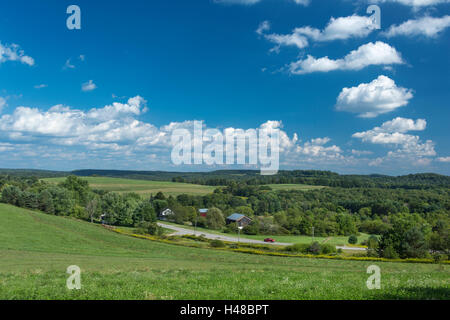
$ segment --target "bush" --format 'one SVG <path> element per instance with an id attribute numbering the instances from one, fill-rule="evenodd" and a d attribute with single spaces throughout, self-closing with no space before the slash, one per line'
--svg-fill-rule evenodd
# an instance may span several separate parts
<path id="1" fill-rule="evenodd" d="M 322 246 L 321 244 L 320 254 L 326 255 L 329 254 L 336 253 L 337 251 L 336 247 L 330 244 L 323 244 Z"/>
<path id="2" fill-rule="evenodd" d="M 213 240 L 210 242 L 210 246 L 216 248 L 222 248 L 226 246 L 224 242 L 220 240 Z"/>
<path id="3" fill-rule="evenodd" d="M 433 255 L 433 259 L 435 263 L 441 263 L 449 258 L 448 257 L 448 256 L 444 254 L 440 254 L 438 253 Z"/>
<path id="4" fill-rule="evenodd" d="M 320 252 L 321 248 L 319 243 L 317 242 L 312 243 L 308 248 L 307 251 L 312 254 L 316 255 L 320 254 Z"/>
<path id="5" fill-rule="evenodd" d="M 284 249 L 289 252 L 303 253 L 307 253 L 308 251 L 309 245 L 305 244 L 295 244 L 288 246 Z"/>
<path id="6" fill-rule="evenodd" d="M 399 257 L 398 253 L 396 251 L 392 245 L 389 245 L 383 250 L 382 255 L 384 258 L 391 259 L 398 259 Z"/>
<path id="7" fill-rule="evenodd" d="M 147 234 L 160 236 L 164 234 L 163 228 L 160 227 L 156 224 L 158 223 L 144 222 L 146 221 L 136 224 L 136 227 L 135 232 L 138 234 Z"/>
<path id="8" fill-rule="evenodd" d="M 144 235 L 146 234 L 146 229 L 142 227 L 137 227 L 139 228 L 134 229 L 134 232 L 135 234 Z"/>
<path id="9" fill-rule="evenodd" d="M 356 235 L 351 235 L 348 240 L 349 245 L 350 244 L 354 244 L 353 245 L 357 244 L 358 240 L 358 239 Z"/>

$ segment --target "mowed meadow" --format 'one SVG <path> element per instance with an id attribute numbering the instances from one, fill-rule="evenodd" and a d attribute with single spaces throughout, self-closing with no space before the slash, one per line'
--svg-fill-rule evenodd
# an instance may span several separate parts
<path id="1" fill-rule="evenodd" d="M 0 299 L 226 299 L 450 299 L 450 266 L 435 264 L 390 263 L 277 257 L 252 255 L 209 249 L 192 248 L 134 238 L 112 232 L 98 225 L 65 217 L 57 217 L 6 205 L 0 203 Z M 67 276 L 66 270 L 69 265 L 78 265 L 81 269 L 82 290 L 67 290 L 66 285 Z M 381 290 L 368 290 L 366 284 L 368 276 L 366 267 L 375 263 L 382 269 Z"/>
<path id="2" fill-rule="evenodd" d="M 159 192 L 163 192 L 167 196 L 176 196 L 181 194 L 196 195 L 205 195 L 213 192 L 216 187 L 183 183 L 163 181 L 155 181 L 131 179 L 100 177 L 82 177 L 83 180 L 87 180 L 91 188 L 120 193 L 128 193 L 133 192 L 145 196 L 154 195 Z M 42 180 L 52 183 L 59 183 L 65 181 L 65 177 L 60 178 L 48 178 Z"/>

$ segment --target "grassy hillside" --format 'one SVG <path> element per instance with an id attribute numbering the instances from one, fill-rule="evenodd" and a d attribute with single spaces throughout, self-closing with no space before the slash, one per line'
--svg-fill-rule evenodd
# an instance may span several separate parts
<path id="1" fill-rule="evenodd" d="M 175 196 L 183 193 L 193 195 L 205 195 L 214 191 L 215 187 L 172 182 L 160 181 L 153 181 L 139 180 L 115 178 L 103 177 L 83 177 L 83 179 L 88 181 L 91 187 L 91 188 L 122 193 L 130 192 L 134 192 L 148 197 L 151 194 L 155 194 L 160 191 L 167 195 L 173 195 Z M 58 183 L 64 181 L 66 178 L 48 178 L 50 179 L 43 179 L 50 182 Z"/>
<path id="2" fill-rule="evenodd" d="M 185 247 L 142 240 L 113 233 L 99 226 L 80 221 L 33 212 L 6 205 L 0 204 L 0 299 L 200 299 L 360 299 L 425 298 L 450 299 L 450 266 L 397 263 L 377 263 L 382 269 L 382 290 L 368 290 L 366 286 L 368 262 L 289 258 L 250 255 Z M 77 265 L 81 268 L 82 291 L 67 291 L 65 284 L 68 276 L 65 272 L 68 265 Z"/>

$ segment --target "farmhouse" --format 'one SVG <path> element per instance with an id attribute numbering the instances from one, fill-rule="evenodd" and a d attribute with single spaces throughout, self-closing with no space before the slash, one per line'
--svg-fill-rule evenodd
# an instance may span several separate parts
<path id="1" fill-rule="evenodd" d="M 168 208 L 164 209 L 164 210 L 160 212 L 159 217 L 160 220 L 167 220 L 167 219 L 175 214 L 170 208 Z"/>
<path id="2" fill-rule="evenodd" d="M 240 227 L 244 227 L 250 224 L 252 220 L 248 217 L 244 215 L 237 213 L 235 213 L 226 218 L 226 223 L 228 224 L 235 223 Z"/>

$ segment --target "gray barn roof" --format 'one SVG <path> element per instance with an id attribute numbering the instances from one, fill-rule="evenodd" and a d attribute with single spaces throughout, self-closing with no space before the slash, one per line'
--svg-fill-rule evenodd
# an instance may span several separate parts
<path id="1" fill-rule="evenodd" d="M 231 215 L 227 218 L 228 220 L 237 221 L 246 216 L 238 213 L 235 213 Z"/>

